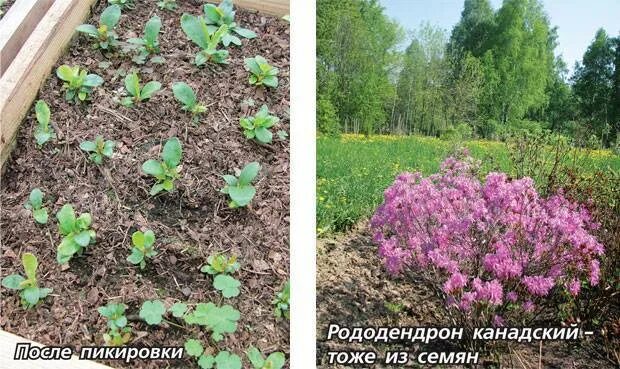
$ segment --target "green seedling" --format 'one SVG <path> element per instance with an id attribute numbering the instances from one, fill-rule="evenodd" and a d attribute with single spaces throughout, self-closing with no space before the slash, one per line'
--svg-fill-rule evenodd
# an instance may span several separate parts
<path id="1" fill-rule="evenodd" d="M 149 300 L 144 302 L 140 310 L 139 315 L 147 324 L 152 325 L 159 325 L 162 321 L 166 310 L 163 302 L 159 300 Z"/>
<path id="2" fill-rule="evenodd" d="M 196 358 L 200 357 L 204 350 L 203 346 L 201 342 L 195 339 L 187 339 L 184 345 L 185 351 L 189 356 L 196 357 Z"/>
<path id="3" fill-rule="evenodd" d="M 153 245 L 155 241 L 155 236 L 152 230 L 148 230 L 145 232 L 137 231 L 132 234 L 132 242 L 133 246 L 130 255 L 126 258 L 129 262 L 135 265 L 140 265 L 141 270 L 145 268 L 147 258 L 151 258 L 157 255 L 157 253 L 154 249 Z"/>
<path id="4" fill-rule="evenodd" d="M 63 87 L 66 91 L 65 98 L 68 101 L 73 101 L 76 103 L 89 100 L 94 87 L 100 86 L 103 82 L 103 78 L 95 74 L 89 74 L 86 70 L 82 69 L 78 66 L 71 67 L 66 65 L 61 65 L 56 71 L 57 76 L 64 81 Z"/>
<path id="5" fill-rule="evenodd" d="M 157 4 L 160 9 L 166 9 L 164 10 L 174 11 L 178 6 L 176 0 L 161 0 L 163 1 L 159 1 Z"/>
<path id="6" fill-rule="evenodd" d="M 185 314 L 187 312 L 188 308 L 187 304 L 179 302 L 173 304 L 169 310 L 175 318 L 182 318 Z"/>
<path id="7" fill-rule="evenodd" d="M 181 166 L 180 164 L 182 156 L 182 149 L 180 141 L 175 137 L 171 137 L 165 144 L 161 155 L 162 161 L 159 161 L 151 159 L 143 163 L 142 168 L 143 172 L 153 176 L 156 178 L 157 182 L 150 190 L 150 195 L 153 196 L 164 190 L 170 193 L 174 188 L 174 181 L 180 177 Z"/>
<path id="8" fill-rule="evenodd" d="M 54 131 L 49 125 L 51 116 L 49 107 L 46 102 L 42 100 L 38 100 L 35 105 L 35 109 L 36 117 L 38 124 L 35 130 L 34 136 L 37 144 L 40 147 L 48 141 L 52 139 L 56 138 Z"/>
<path id="9" fill-rule="evenodd" d="M 287 139 L 288 137 L 288 133 L 286 131 L 282 130 L 278 130 L 276 133 L 279 139 L 283 141 Z"/>
<path id="10" fill-rule="evenodd" d="M 280 352 L 274 352 L 265 358 L 261 352 L 254 346 L 250 346 L 250 347 L 246 353 L 247 356 L 254 369 L 280 369 L 284 366 L 285 362 L 285 357 L 284 353 Z"/>
<path id="11" fill-rule="evenodd" d="M 27 309 L 35 307 L 39 302 L 52 292 L 52 288 L 39 288 L 38 285 L 36 275 L 36 271 L 38 267 L 38 262 L 36 256 L 30 253 L 24 253 L 22 256 L 22 264 L 26 274 L 26 278 L 18 274 L 14 274 L 4 277 L 1 283 L 5 288 L 20 291 L 19 293 L 21 300 L 22 306 Z"/>
<path id="12" fill-rule="evenodd" d="M 240 124 L 244 131 L 245 136 L 249 139 L 255 139 L 262 143 L 272 143 L 273 134 L 269 129 L 279 122 L 279 118 L 276 117 L 269 114 L 268 106 L 263 105 L 254 117 L 245 117 L 240 119 Z"/>
<path id="13" fill-rule="evenodd" d="M 37 223 L 42 224 L 46 224 L 48 220 L 48 215 L 47 208 L 43 207 L 43 202 L 44 194 L 39 188 L 35 188 L 30 193 L 28 202 L 23 206 L 27 209 L 31 210 L 34 218 Z"/>
<path id="14" fill-rule="evenodd" d="M 210 33 L 215 32 L 217 28 L 223 25 L 227 25 L 228 32 L 222 37 L 222 42 L 225 47 L 228 47 L 230 43 L 240 46 L 242 41 L 236 36 L 231 33 L 233 32 L 244 38 L 251 39 L 257 37 L 256 33 L 250 30 L 240 27 L 234 21 L 235 13 L 232 0 L 224 0 L 217 6 L 213 4 L 205 4 L 203 9 L 205 14 L 205 19 Z"/>
<path id="15" fill-rule="evenodd" d="M 173 85 L 173 92 L 176 99 L 183 105 L 182 110 L 190 112 L 192 116 L 192 120 L 196 123 L 198 122 L 198 116 L 206 111 L 206 106 L 198 102 L 196 95 L 191 87 L 187 84 L 183 82 L 175 82 Z"/>
<path id="16" fill-rule="evenodd" d="M 208 62 L 212 62 L 222 64 L 228 64 L 227 59 L 229 55 L 228 50 L 218 50 L 217 47 L 223 37 L 228 31 L 227 25 L 223 25 L 213 32 L 210 33 L 204 18 L 199 16 L 194 16 L 187 14 L 183 14 L 181 18 L 181 27 L 189 39 L 202 49 L 195 57 L 195 65 L 201 66 Z"/>
<path id="17" fill-rule="evenodd" d="M 102 335 L 107 346 L 120 346 L 129 342 L 131 338 L 131 328 L 127 326 L 127 319 L 125 315 L 126 305 L 121 303 L 109 303 L 105 306 L 98 307 L 98 312 L 103 316 L 107 318 L 107 325 L 109 329 L 108 332 Z"/>
<path id="18" fill-rule="evenodd" d="M 278 68 L 272 66 L 261 56 L 256 56 L 253 58 L 245 58 L 244 62 L 246 69 L 250 72 L 249 81 L 250 85 L 265 86 L 275 88 L 278 86 L 278 80 L 277 76 L 279 72 Z"/>
<path id="19" fill-rule="evenodd" d="M 210 355 L 201 355 L 198 360 L 198 364 L 201 369 L 241 369 L 242 365 L 241 358 L 238 356 L 227 351 L 220 351 L 216 356 Z"/>
<path id="20" fill-rule="evenodd" d="M 241 171 L 238 177 L 231 175 L 224 175 L 223 177 L 227 185 L 219 191 L 225 194 L 228 194 L 231 199 L 229 203 L 229 208 L 235 208 L 247 206 L 251 201 L 256 193 L 256 189 L 251 184 L 257 175 L 261 168 L 258 162 L 253 162 L 246 165 Z"/>
<path id="21" fill-rule="evenodd" d="M 237 256 L 234 255 L 230 257 L 220 254 L 209 256 L 207 260 L 208 265 L 204 265 L 201 269 L 201 272 L 211 274 L 209 275 L 226 274 L 231 274 L 239 270 L 240 266 L 239 262 L 237 260 Z"/>
<path id="22" fill-rule="evenodd" d="M 4 6 L 6 2 L 6 0 L 0 0 L 0 15 L 1 17 L 4 13 L 4 9 L 1 8 Z"/>
<path id="23" fill-rule="evenodd" d="M 132 60 L 138 64 L 144 64 L 149 56 L 156 54 L 160 52 L 158 37 L 161 29 L 161 19 L 157 16 L 152 16 L 146 24 L 144 30 L 144 36 L 141 38 L 130 38 L 128 41 L 129 43 L 137 46 L 137 53 Z M 163 62 L 163 58 L 157 56 L 150 59 L 153 62 Z"/>
<path id="24" fill-rule="evenodd" d="M 237 329 L 237 322 L 240 317 L 240 312 L 229 305 L 225 305 L 219 307 L 210 302 L 208 303 L 198 303 L 195 308 L 191 313 L 187 313 L 183 316 L 184 322 L 191 325 L 194 324 L 204 326 L 212 331 L 212 339 L 216 342 L 222 341 L 224 333 L 234 333 Z"/>
<path id="25" fill-rule="evenodd" d="M 238 280 L 228 275 L 224 274 L 218 274 L 214 279 L 213 283 L 213 287 L 222 292 L 223 297 L 228 298 L 234 297 L 238 296 L 240 292 L 239 288 L 241 284 Z"/>
<path id="26" fill-rule="evenodd" d="M 92 219 L 89 213 L 84 213 L 76 218 L 73 206 L 66 203 L 56 215 L 59 226 L 59 231 L 63 238 L 57 249 L 57 262 L 60 264 L 66 264 L 77 253 L 81 253 L 90 244 L 94 244 L 96 235 L 94 230 L 90 229 Z"/>
<path id="27" fill-rule="evenodd" d="M 126 89 L 130 96 L 124 97 L 121 101 L 121 105 L 128 107 L 134 106 L 134 104 L 149 100 L 155 93 L 161 89 L 161 83 L 156 81 L 151 81 L 147 83 L 142 87 L 140 85 L 140 79 L 137 73 L 135 72 L 126 76 L 124 81 Z"/>
<path id="28" fill-rule="evenodd" d="M 118 36 L 114 30 L 120 20 L 121 14 L 121 7 L 118 5 L 110 5 L 101 14 L 98 27 L 90 24 L 83 24 L 77 27 L 76 30 L 87 35 L 95 40 L 94 46 L 106 50 L 114 48 L 118 45 Z"/>
<path id="29" fill-rule="evenodd" d="M 113 154 L 113 150 L 117 142 L 110 140 L 104 140 L 102 136 L 97 136 L 94 141 L 84 141 L 80 143 L 79 147 L 83 150 L 90 153 L 89 158 L 90 160 L 99 165 L 102 164 L 104 157 L 111 158 Z"/>
<path id="30" fill-rule="evenodd" d="M 284 285 L 282 290 L 277 293 L 276 297 L 272 303 L 274 306 L 274 315 L 278 318 L 283 318 L 290 319 L 290 281 L 287 281 Z"/>
<path id="31" fill-rule="evenodd" d="M 134 0 L 108 0 L 108 4 L 117 5 L 121 7 L 123 9 L 134 9 L 135 7 Z"/>

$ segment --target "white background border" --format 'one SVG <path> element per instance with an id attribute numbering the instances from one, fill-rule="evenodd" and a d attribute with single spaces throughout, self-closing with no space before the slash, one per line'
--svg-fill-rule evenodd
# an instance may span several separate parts
<path id="1" fill-rule="evenodd" d="M 315 102 L 316 80 L 315 76 L 316 60 L 315 52 L 316 48 L 316 5 L 314 0 L 291 0 L 291 114 L 291 205 L 290 209 L 291 221 L 290 233 L 291 309 L 290 330 L 291 334 L 290 353 L 290 368 L 316 368 L 316 291 L 315 287 L 316 273 L 316 238 L 315 234 L 316 214 L 315 209 L 316 157 L 315 153 L 316 123 Z"/>

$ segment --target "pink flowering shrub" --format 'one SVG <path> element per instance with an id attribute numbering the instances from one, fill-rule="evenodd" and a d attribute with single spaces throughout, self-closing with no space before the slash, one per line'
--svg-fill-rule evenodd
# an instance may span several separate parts
<path id="1" fill-rule="evenodd" d="M 465 153 L 458 158 L 449 157 L 442 163 L 440 172 L 425 178 L 419 173 L 401 173 L 384 194 L 384 202 L 376 211 L 371 221 L 375 241 L 379 246 L 379 253 L 388 271 L 394 274 L 412 271 L 440 284 L 451 312 L 456 311 L 464 318 L 487 324 L 503 325 L 507 319 L 520 318 L 534 312 L 550 300 L 554 293 L 564 291 L 573 296 L 578 296 L 582 282 L 596 285 L 599 281 L 599 258 L 605 249 L 590 232 L 598 227 L 584 208 L 565 199 L 561 193 L 545 198 L 539 196 L 530 177 L 511 181 L 504 173 L 489 173 L 483 183 L 475 176 L 479 164 Z"/>

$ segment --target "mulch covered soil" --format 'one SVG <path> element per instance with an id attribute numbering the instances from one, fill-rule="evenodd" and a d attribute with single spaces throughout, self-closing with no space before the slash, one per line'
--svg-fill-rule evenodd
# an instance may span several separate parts
<path id="1" fill-rule="evenodd" d="M 229 65 L 208 65 L 201 70 L 192 64 L 198 48 L 187 39 L 180 26 L 181 13 L 202 14 L 202 1 L 179 1 L 180 8 L 173 12 L 158 9 L 153 1 L 138 1 L 135 10 L 124 10 L 117 32 L 121 40 L 142 35 L 144 24 L 155 13 L 162 18 L 161 48 L 166 64 L 142 66 L 139 72 L 143 82 L 159 80 L 164 88 L 149 101 L 132 108 L 121 107 L 115 100 L 124 89 L 124 73 L 133 67 L 129 56 L 104 57 L 100 51 L 93 50 L 85 37 L 78 37 L 57 64 L 79 65 L 102 76 L 106 82 L 92 95 L 92 103 L 79 106 L 65 101 L 61 81 L 53 75 L 45 82 L 38 95 L 51 106 L 53 127 L 58 138 L 37 149 L 33 135 L 36 122 L 33 111 L 22 123 L 13 154 L 1 179 L 1 276 L 23 272 L 19 256 L 28 251 L 39 257 L 39 286 L 54 288 L 52 295 L 36 308 L 25 312 L 16 293 L 2 289 L 0 328 L 47 345 L 101 345 L 107 322 L 96 309 L 112 301 L 128 304 L 127 315 L 136 316 L 143 301 L 162 298 L 168 306 L 178 301 L 227 303 L 241 311 L 238 331 L 215 345 L 210 339 L 210 333 L 193 326 L 185 328 L 170 326 L 153 327 L 135 319 L 131 324 L 135 333 L 131 345 L 182 346 L 186 338 L 198 338 L 213 351 L 230 350 L 245 359 L 245 350 L 252 344 L 264 352 L 289 351 L 289 322 L 275 320 L 271 301 L 289 276 L 289 142 L 275 136 L 272 145 L 261 145 L 245 138 L 239 125 L 239 117 L 253 115 L 264 103 L 281 121 L 272 129 L 289 131 L 289 26 L 284 20 L 237 8 L 236 22 L 258 33 L 257 39 L 243 39 L 243 47 L 230 47 Z M 56 263 L 56 248 L 61 240 L 54 215 L 65 203 L 72 203 L 77 213 L 90 212 L 98 239 L 83 255 L 74 257 L 65 269 Z M 148 196 L 154 179 L 141 173 L 141 164 L 148 159 L 158 159 L 164 140 L 177 135 L 183 146 L 182 175 L 174 192 Z M 241 296 L 223 301 L 220 292 L 212 288 L 212 278 L 199 271 L 209 255 L 224 252 L 238 255 L 242 268 L 235 276 L 242 282 Z M 230 174 L 255 160 L 263 166 L 254 184 L 258 193 L 248 208 L 229 209 L 227 196 L 218 192 L 225 185 L 221 175 Z M 250 86 L 242 58 L 261 55 L 279 69 L 279 88 L 266 90 Z M 159 253 L 142 271 L 125 260 L 131 249 L 131 233 L 152 228 L 157 238 L 155 246 Z M 195 125 L 173 97 L 171 85 L 178 80 L 189 84 L 209 109 L 199 125 Z M 83 140 L 93 140 L 96 135 L 117 141 L 114 156 L 97 167 L 78 146 Z M 24 205 L 32 188 L 39 187 L 45 194 L 50 220 L 46 226 L 37 225 Z M 196 363 L 186 359 L 176 362 L 107 362 L 114 367 L 196 367 Z M 88 23 L 95 24 L 107 2 L 99 1 Z"/>
<path id="2" fill-rule="evenodd" d="M 379 358 L 385 358 L 385 351 L 407 351 L 413 353 L 409 360 L 415 360 L 415 352 L 430 351 L 468 351 L 468 348 L 459 347 L 458 342 L 431 342 L 426 345 L 418 343 L 387 344 L 383 343 L 351 343 L 337 339 L 327 340 L 328 327 L 332 323 L 344 327 L 447 327 L 454 326 L 444 312 L 443 301 L 431 287 L 421 281 L 400 277 L 391 277 L 385 270 L 377 254 L 377 247 L 373 242 L 366 222 L 362 222 L 348 234 L 319 239 L 317 247 L 317 363 L 320 368 L 349 368 L 345 366 L 329 365 L 327 353 L 331 351 L 376 351 Z M 499 360 L 503 368 L 539 368 L 539 358 L 543 368 L 615 368 L 614 364 L 605 358 L 600 342 L 590 340 L 575 344 L 557 341 L 544 343 L 542 347 L 542 358 L 539 357 L 539 343 L 512 343 L 508 346 L 501 346 L 497 350 L 505 353 L 497 359 L 481 353 L 479 362 L 482 367 L 495 368 Z M 462 366 L 448 366 L 452 368 L 465 368 Z M 378 364 L 372 368 L 385 367 Z"/>

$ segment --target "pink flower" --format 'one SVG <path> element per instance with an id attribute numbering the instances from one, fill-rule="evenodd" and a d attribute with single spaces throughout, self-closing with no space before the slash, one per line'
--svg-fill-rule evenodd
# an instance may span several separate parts
<path id="1" fill-rule="evenodd" d="M 448 293 L 448 294 L 457 290 L 459 290 L 466 286 L 467 282 L 467 277 L 462 274 L 458 272 L 456 272 L 445 282 L 443 288 L 444 292 Z"/>
<path id="2" fill-rule="evenodd" d="M 567 288 L 569 292 L 572 296 L 576 296 L 578 295 L 580 291 L 581 285 L 580 281 L 577 279 L 573 279 L 569 284 L 568 282 Z"/>
<path id="3" fill-rule="evenodd" d="M 505 320 L 499 315 L 494 315 L 493 320 L 493 326 L 497 327 L 501 327 L 505 325 Z"/>
<path id="4" fill-rule="evenodd" d="M 504 173 L 489 173 L 484 181 L 480 181 L 477 173 L 479 164 L 464 151 L 443 161 L 438 173 L 425 177 L 418 173 L 403 173 L 384 191 L 384 201 L 377 209 L 370 222 L 379 250 L 379 255 L 389 273 L 398 273 L 410 269 L 436 282 L 447 295 L 447 301 L 458 303 L 460 310 L 491 321 L 494 314 L 504 308 L 506 303 L 523 302 L 524 312 L 534 311 L 535 305 L 529 298 L 537 297 L 542 304 L 548 301 L 556 283 L 564 282 L 564 287 L 576 297 L 580 289 L 579 281 L 588 280 L 591 285 L 598 285 L 600 277 L 600 259 L 605 249 L 592 233 L 596 226 L 586 208 L 565 198 L 561 192 L 544 199 L 539 195 L 531 178 L 512 179 Z"/>
<path id="5" fill-rule="evenodd" d="M 526 276 L 521 280 L 526 287 L 529 293 L 536 296 L 546 296 L 553 287 L 554 286 L 554 282 L 553 278 L 546 277 L 540 276 Z"/>

